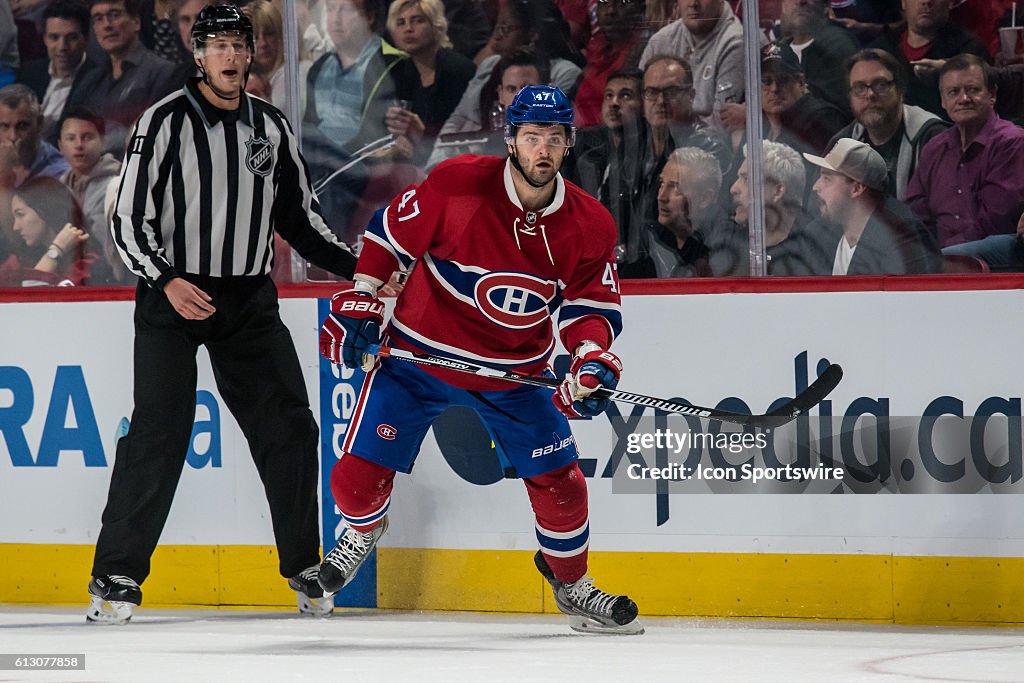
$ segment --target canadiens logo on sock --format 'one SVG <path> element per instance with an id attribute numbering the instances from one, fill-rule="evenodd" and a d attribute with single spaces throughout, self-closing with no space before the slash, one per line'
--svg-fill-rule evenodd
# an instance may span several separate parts
<path id="1" fill-rule="evenodd" d="M 380 424 L 377 428 L 377 434 L 382 438 L 386 440 L 394 440 L 397 435 L 397 429 L 387 424 Z"/>

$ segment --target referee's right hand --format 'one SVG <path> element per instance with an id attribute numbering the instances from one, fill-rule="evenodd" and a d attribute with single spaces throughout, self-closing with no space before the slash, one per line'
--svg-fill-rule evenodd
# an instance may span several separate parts
<path id="1" fill-rule="evenodd" d="M 169 301 L 177 313 L 187 320 L 204 320 L 211 316 L 217 309 L 211 304 L 212 298 L 208 294 L 183 278 L 172 278 L 165 285 L 163 290 Z"/>

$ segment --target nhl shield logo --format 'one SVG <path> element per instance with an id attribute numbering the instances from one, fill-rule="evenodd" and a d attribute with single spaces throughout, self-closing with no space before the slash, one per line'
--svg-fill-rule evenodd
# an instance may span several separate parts
<path id="1" fill-rule="evenodd" d="M 273 167 L 273 152 L 274 146 L 268 139 L 262 138 L 251 137 L 246 142 L 247 152 L 246 161 L 246 165 L 249 170 L 256 175 L 264 177 L 269 175 Z"/>

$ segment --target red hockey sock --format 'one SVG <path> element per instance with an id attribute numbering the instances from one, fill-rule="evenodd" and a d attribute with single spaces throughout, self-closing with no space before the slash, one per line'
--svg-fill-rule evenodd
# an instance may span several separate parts
<path id="1" fill-rule="evenodd" d="M 336 504 L 347 524 L 356 531 L 367 532 L 376 527 L 385 515 L 389 506 L 395 471 L 356 456 L 346 453 L 334 466 L 331 473 L 330 488 Z"/>
<path id="2" fill-rule="evenodd" d="M 586 574 L 589 541 L 588 504 L 586 481 L 576 461 L 558 470 L 524 480 L 537 521 L 537 537 L 546 560 L 558 579 L 566 583 L 574 582 Z"/>

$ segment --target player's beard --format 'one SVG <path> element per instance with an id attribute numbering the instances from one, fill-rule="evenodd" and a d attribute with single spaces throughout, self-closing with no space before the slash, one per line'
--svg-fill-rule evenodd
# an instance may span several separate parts
<path id="1" fill-rule="evenodd" d="M 550 165 L 544 168 L 537 168 L 537 162 L 532 162 L 527 166 L 523 164 L 516 153 L 516 165 L 518 169 L 532 186 L 539 188 L 545 186 L 553 180 L 559 169 L 560 165 L 554 157 L 543 159 Z"/>

